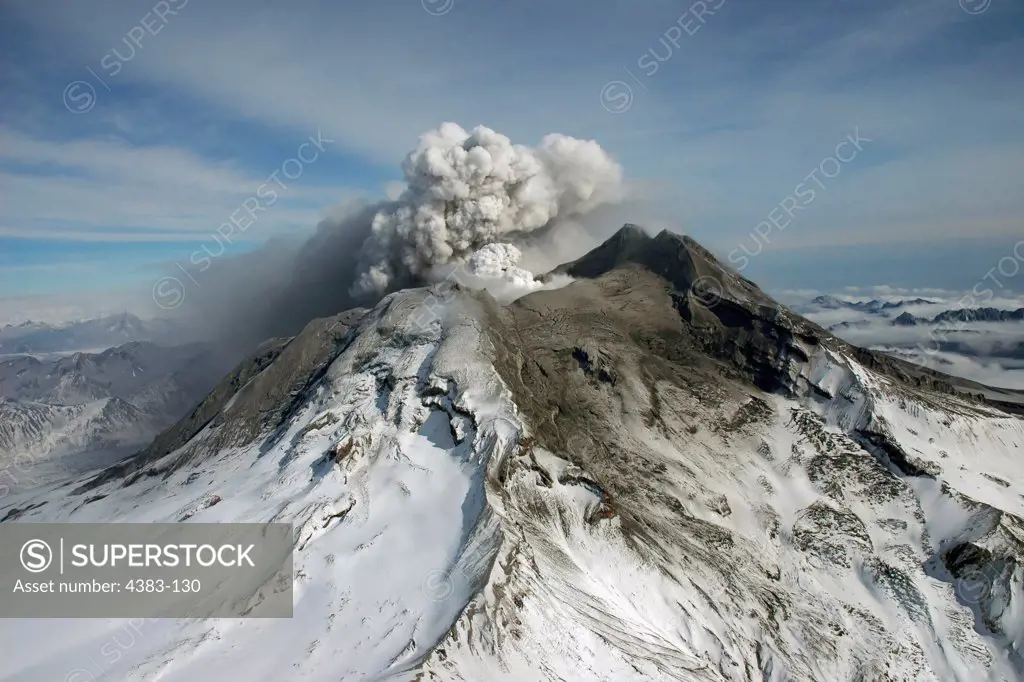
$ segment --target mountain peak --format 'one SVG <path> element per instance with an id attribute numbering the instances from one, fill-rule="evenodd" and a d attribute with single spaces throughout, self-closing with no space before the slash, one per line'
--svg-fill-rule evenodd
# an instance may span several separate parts
<path id="1" fill-rule="evenodd" d="M 553 272 L 581 279 L 595 280 L 620 279 L 613 271 L 637 266 L 664 283 L 648 278 L 645 284 L 629 285 L 636 293 L 624 293 L 621 305 L 641 309 L 642 299 L 667 295 L 668 306 L 649 313 L 664 318 L 653 323 L 672 326 L 678 323 L 692 351 L 730 364 L 750 381 L 767 390 L 794 391 L 795 373 L 789 371 L 791 359 L 806 358 L 810 348 L 825 341 L 831 346 L 843 343 L 822 328 L 789 311 L 772 299 L 752 282 L 726 267 L 709 251 L 692 238 L 664 230 L 652 238 L 635 225 L 627 224 L 605 242 L 577 260 L 559 267 Z"/>
<path id="2" fill-rule="evenodd" d="M 565 274 L 578 279 L 598 280 L 621 268 L 638 266 L 669 284 L 673 307 L 683 323 L 694 347 L 703 353 L 731 365 L 750 381 L 764 390 L 792 394 L 807 390 L 805 373 L 810 371 L 805 365 L 820 347 L 849 356 L 909 387 L 976 397 L 991 389 L 874 351 L 852 346 L 818 325 L 783 306 L 766 294 L 754 283 L 723 265 L 711 253 L 692 238 L 664 230 L 653 238 L 635 224 L 627 224 L 606 241 L 580 258 L 557 268 L 549 274 Z M 1019 412 L 1020 396 L 1001 391 L 1001 396 L 988 401 L 1014 412 Z M 638 306 L 640 301 L 622 304 Z M 827 304 L 840 299 L 824 299 Z"/>
<path id="3" fill-rule="evenodd" d="M 780 307 L 755 284 L 720 263 L 714 255 L 691 237 L 664 230 L 652 237 L 636 225 L 628 223 L 611 237 L 599 246 L 575 261 L 562 265 L 553 272 L 579 278 L 596 278 L 618 267 L 628 264 L 639 265 L 671 283 L 678 291 L 687 294 L 688 303 L 711 309 L 726 300 L 749 311 L 759 307 L 776 310 Z"/>
<path id="4" fill-rule="evenodd" d="M 917 326 L 917 320 L 909 311 L 905 311 L 893 320 L 891 324 L 894 326 Z"/>
<path id="5" fill-rule="evenodd" d="M 638 225 L 627 223 L 604 242 L 577 260 L 558 267 L 551 274 L 567 274 L 574 277 L 596 277 L 620 265 L 629 262 L 647 249 L 653 240 L 651 236 Z"/>

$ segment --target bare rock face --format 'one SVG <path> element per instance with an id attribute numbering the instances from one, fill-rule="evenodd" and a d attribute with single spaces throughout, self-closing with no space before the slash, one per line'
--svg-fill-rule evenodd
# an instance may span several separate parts
<path id="1" fill-rule="evenodd" d="M 800 512 L 793 529 L 795 545 L 802 551 L 812 554 L 820 560 L 849 568 L 851 564 L 851 553 L 858 552 L 870 556 L 873 548 L 866 526 L 858 516 L 849 510 L 837 509 L 821 502 L 817 502 Z"/>
<path id="2" fill-rule="evenodd" d="M 637 225 L 627 224 L 604 243 L 579 259 L 556 268 L 551 274 L 564 274 L 583 279 L 596 279 L 615 269 L 635 265 L 670 284 L 673 305 L 687 324 L 692 343 L 700 351 L 729 362 L 760 388 L 767 391 L 800 394 L 817 389 L 801 380 L 802 370 L 811 356 L 822 348 L 847 354 L 871 369 L 879 371 L 911 388 L 972 397 L 1014 413 L 1024 413 L 1024 392 L 989 388 L 971 381 L 949 376 L 879 352 L 852 346 L 821 327 L 775 302 L 754 283 L 723 265 L 709 252 L 691 238 L 664 231 L 652 238 Z"/>
<path id="3" fill-rule="evenodd" d="M 553 272 L 580 278 L 596 279 L 617 268 L 637 268 L 662 280 L 667 286 L 672 306 L 684 323 L 679 326 L 692 350 L 731 362 L 738 371 L 766 391 L 793 390 L 794 364 L 807 361 L 810 350 L 822 343 L 842 344 L 825 330 L 779 306 L 752 282 L 725 268 L 705 249 L 691 238 L 664 231 L 652 238 L 636 226 L 626 225 L 605 243 L 578 260 L 560 267 Z"/>

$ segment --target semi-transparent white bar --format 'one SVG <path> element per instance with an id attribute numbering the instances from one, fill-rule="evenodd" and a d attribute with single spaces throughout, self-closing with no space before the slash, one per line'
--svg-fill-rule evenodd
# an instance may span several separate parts
<path id="1" fill-rule="evenodd" d="M 0 528 L 0 617 L 7 618 L 290 618 L 292 614 L 293 533 L 290 524 L 91 524 L 1 523 Z"/>

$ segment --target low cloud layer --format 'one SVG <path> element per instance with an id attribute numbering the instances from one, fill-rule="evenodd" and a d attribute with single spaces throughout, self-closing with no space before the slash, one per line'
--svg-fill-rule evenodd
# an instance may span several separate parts
<path id="1" fill-rule="evenodd" d="M 850 343 L 883 351 L 929 368 L 994 386 L 1024 389 L 1024 324 L 1015 321 L 997 322 L 928 322 L 944 312 L 961 310 L 962 293 L 937 290 L 872 291 L 868 296 L 851 295 L 850 291 L 831 297 L 834 302 L 824 305 L 810 298 L 818 292 L 791 292 L 790 302 L 795 309 Z M 1001 310 L 1015 310 L 1024 307 L 1024 299 L 1003 291 L 1001 296 L 987 302 L 985 306 Z M 866 303 L 872 300 L 898 305 L 882 311 L 872 312 L 845 307 L 840 303 Z M 905 312 L 917 318 L 917 325 L 894 324 L 894 320 Z"/>

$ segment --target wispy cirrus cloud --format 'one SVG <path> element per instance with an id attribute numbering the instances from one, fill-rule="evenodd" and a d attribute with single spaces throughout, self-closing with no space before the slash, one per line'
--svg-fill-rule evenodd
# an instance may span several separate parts
<path id="1" fill-rule="evenodd" d="M 132 145 L 115 137 L 77 139 L 63 142 L 41 139 L 0 127 L 0 189 L 8 196 L 0 226 L 0 236 L 40 239 L 66 239 L 90 241 L 173 241 L 197 239 L 197 232 L 210 232 L 223 223 L 245 198 L 254 194 L 277 168 L 269 167 L 262 178 L 228 161 L 210 161 L 185 149 L 165 145 L 151 146 Z M 310 230 L 322 213 L 322 209 L 352 194 L 343 188 L 294 182 L 280 176 L 280 182 L 271 182 L 281 204 L 266 216 L 259 229 L 247 238 L 261 240 L 285 230 Z"/>

